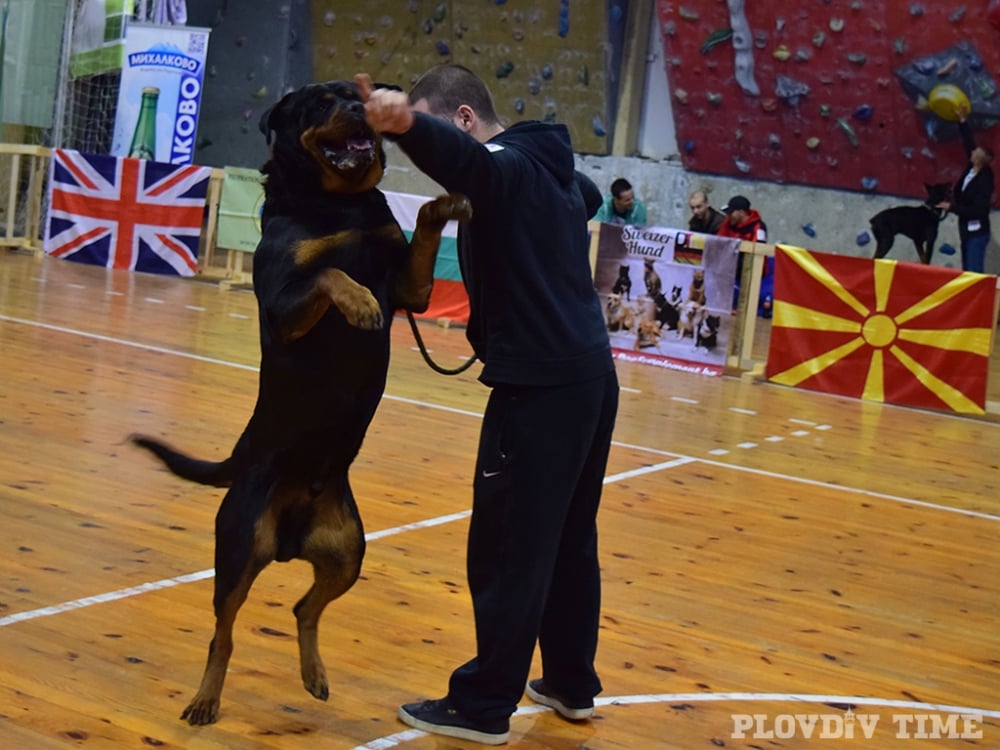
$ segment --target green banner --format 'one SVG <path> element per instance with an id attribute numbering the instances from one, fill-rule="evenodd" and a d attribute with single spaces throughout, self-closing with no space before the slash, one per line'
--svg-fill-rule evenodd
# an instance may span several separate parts
<path id="1" fill-rule="evenodd" d="M 124 47 L 123 37 L 126 23 L 133 10 L 133 0 L 83 0 L 76 15 L 72 38 L 70 62 L 70 74 L 73 79 L 121 69 Z"/>
<path id="2" fill-rule="evenodd" d="M 219 208 L 217 245 L 222 248 L 250 252 L 254 252 L 261 236 L 261 213 L 264 199 L 263 176 L 257 169 L 225 167 Z"/>

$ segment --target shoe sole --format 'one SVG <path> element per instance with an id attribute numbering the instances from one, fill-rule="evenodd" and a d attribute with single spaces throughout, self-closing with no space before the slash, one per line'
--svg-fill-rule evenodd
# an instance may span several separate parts
<path id="1" fill-rule="evenodd" d="M 580 708 L 570 708 L 557 699 L 553 697 L 545 695 L 536 691 L 530 684 L 526 686 L 526 694 L 536 703 L 550 707 L 564 718 L 573 721 L 579 721 L 587 719 L 593 716 L 594 712 L 594 707 Z"/>
<path id="2" fill-rule="evenodd" d="M 488 745 L 499 745 L 507 743 L 510 733 L 506 732 L 501 734 L 488 733 L 458 726 L 435 724 L 418 719 L 400 707 L 398 711 L 398 718 L 404 723 L 412 727 L 429 733 L 469 740 Z"/>

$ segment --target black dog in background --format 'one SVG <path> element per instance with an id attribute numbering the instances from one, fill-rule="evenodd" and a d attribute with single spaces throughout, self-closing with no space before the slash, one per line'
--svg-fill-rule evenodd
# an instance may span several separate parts
<path id="1" fill-rule="evenodd" d="M 377 186 L 386 165 L 380 137 L 367 126 L 363 105 L 354 82 L 336 81 L 302 87 L 286 96 L 261 117 L 260 126 L 270 146 L 270 158 L 261 170 L 266 174 L 262 237 L 254 256 L 253 277 L 259 312 L 261 355 L 258 396 L 252 416 L 228 458 L 218 463 L 194 459 L 151 437 L 133 436 L 133 442 L 155 454 L 174 474 L 199 483 L 229 487 L 216 516 L 214 611 L 216 626 L 200 688 L 181 716 L 194 726 L 215 722 L 232 647 L 234 620 L 257 575 L 273 560 L 306 559 L 314 568 L 314 584 L 293 609 L 297 622 L 301 675 L 306 690 L 323 701 L 330 695 L 326 673 L 318 649 L 317 623 L 325 606 L 350 588 L 359 576 L 365 545 L 362 523 L 347 476 L 383 394 L 389 361 L 389 327 L 395 310 L 424 311 L 428 306 L 441 231 L 448 220 L 471 217 L 469 202 L 463 196 L 442 196 L 422 206 L 409 244 Z"/>
<path id="2" fill-rule="evenodd" d="M 950 183 L 924 184 L 928 196 L 924 203 L 918 206 L 899 206 L 883 210 L 870 219 L 870 223 L 876 243 L 874 258 L 883 258 L 893 246 L 896 235 L 902 234 L 913 241 L 921 263 L 930 264 L 938 233 L 939 223 L 947 214 L 936 206 L 951 199 L 952 187 Z"/>

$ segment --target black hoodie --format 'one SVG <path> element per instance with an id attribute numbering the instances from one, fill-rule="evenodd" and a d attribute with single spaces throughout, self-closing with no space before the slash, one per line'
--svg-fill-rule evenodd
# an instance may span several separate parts
<path id="1" fill-rule="evenodd" d="M 412 128 L 396 140 L 415 165 L 449 192 L 465 194 L 472 203 L 473 217 L 458 228 L 459 259 L 470 305 L 467 337 L 484 366 L 480 379 L 488 385 L 503 384 L 546 386 L 579 382 L 605 375 L 614 369 L 604 318 L 591 276 L 587 222 L 600 205 L 602 196 L 595 183 L 576 171 L 569 133 L 564 126 L 531 121 L 515 124 L 483 144 L 444 120 L 416 112 Z"/>

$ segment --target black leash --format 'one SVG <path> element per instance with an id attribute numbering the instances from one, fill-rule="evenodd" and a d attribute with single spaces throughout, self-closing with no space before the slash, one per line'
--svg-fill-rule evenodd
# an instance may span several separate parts
<path id="1" fill-rule="evenodd" d="M 445 375 L 451 376 L 460 374 L 469 368 L 477 361 L 477 357 L 473 355 L 462 365 L 454 369 L 447 369 L 442 367 L 433 361 L 428 352 L 421 336 L 419 332 L 415 317 L 410 311 L 406 311 L 407 318 L 421 354 L 426 363 L 436 372 Z"/>

